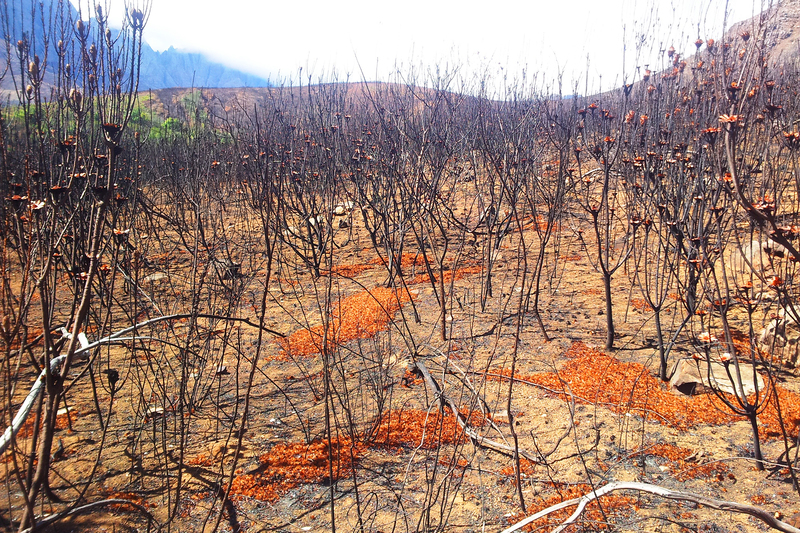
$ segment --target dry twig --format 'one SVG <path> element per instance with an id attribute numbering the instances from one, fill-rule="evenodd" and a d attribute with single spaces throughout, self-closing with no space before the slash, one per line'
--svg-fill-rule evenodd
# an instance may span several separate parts
<path id="1" fill-rule="evenodd" d="M 580 516 L 588 504 L 606 494 L 619 490 L 632 490 L 646 492 L 668 499 L 682 501 L 687 501 L 715 509 L 750 515 L 762 521 L 772 528 L 787 533 L 800 533 L 799 529 L 777 519 L 774 515 L 763 509 L 750 505 L 727 501 L 714 499 L 686 492 L 670 490 L 653 484 L 636 482 L 612 482 L 582 497 L 569 500 L 556 504 L 530 516 L 506 529 L 500 533 L 511 533 L 519 530 L 529 524 L 556 511 L 570 506 L 577 505 L 576 509 L 572 515 L 552 532 L 559 533 L 564 530 Z"/>

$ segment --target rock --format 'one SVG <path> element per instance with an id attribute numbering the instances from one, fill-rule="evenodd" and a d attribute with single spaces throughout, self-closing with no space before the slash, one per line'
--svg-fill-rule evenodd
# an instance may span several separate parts
<path id="1" fill-rule="evenodd" d="M 154 283 L 168 278 L 168 274 L 161 272 L 157 272 L 147 276 L 143 279 L 143 283 Z"/>
<path id="2" fill-rule="evenodd" d="M 150 407 L 146 410 L 145 417 L 146 420 L 151 420 L 163 416 L 165 412 L 164 408 L 160 407 Z"/>
<path id="3" fill-rule="evenodd" d="M 767 239 L 767 241 L 763 243 L 762 247 L 765 253 L 771 257 L 780 258 L 784 258 L 788 252 L 786 248 L 782 245 L 771 239 Z"/>
<path id="4" fill-rule="evenodd" d="M 791 368 L 798 367 L 798 357 L 800 354 L 800 325 L 790 317 L 786 317 L 782 311 L 779 316 L 771 321 L 760 333 L 757 338 L 756 343 L 757 348 L 763 351 L 771 354 L 784 365 Z"/>
<path id="5" fill-rule="evenodd" d="M 324 226 L 326 223 L 325 217 L 322 215 L 318 215 L 316 216 L 312 216 L 307 219 L 308 223 L 313 227 L 320 226 Z"/>
<path id="6" fill-rule="evenodd" d="M 213 265 L 217 273 L 222 280 L 230 280 L 239 278 L 241 275 L 241 263 L 237 263 L 227 258 L 223 260 L 213 260 Z"/>
<path id="7" fill-rule="evenodd" d="M 696 395 L 714 389 L 732 394 L 737 393 L 734 385 L 728 375 L 723 364 L 715 361 L 711 361 L 711 371 L 709 375 L 708 363 L 704 360 L 697 361 L 692 358 L 684 358 L 677 361 L 673 369 L 670 381 L 671 391 L 683 395 Z M 742 388 L 746 397 L 752 394 L 756 391 L 753 379 L 752 366 L 741 361 L 739 365 L 742 379 Z M 758 390 L 764 390 L 764 382 L 760 375 L 757 375 L 757 382 Z M 729 365 L 731 372 L 735 379 L 734 365 Z"/>
<path id="8" fill-rule="evenodd" d="M 506 410 L 501 410 L 491 414 L 491 419 L 496 423 L 501 423 L 508 424 L 509 420 L 508 411 Z"/>
<path id="9" fill-rule="evenodd" d="M 753 240 L 748 244 L 743 245 L 741 249 L 741 253 L 744 259 L 756 268 L 769 267 L 773 257 L 779 259 L 785 257 L 787 249 L 770 238 L 765 241 Z"/>
<path id="10" fill-rule="evenodd" d="M 289 226 L 287 229 L 283 230 L 282 234 L 284 238 L 295 238 L 299 237 L 299 230 L 297 226 Z"/>
<path id="11" fill-rule="evenodd" d="M 336 216 L 343 216 L 347 214 L 347 211 L 343 205 L 337 205 L 334 209 L 333 213 L 335 217 Z"/>
<path id="12" fill-rule="evenodd" d="M 227 451 L 227 445 L 223 442 L 217 442 L 212 444 L 209 451 L 212 458 L 219 459 L 225 455 Z"/>

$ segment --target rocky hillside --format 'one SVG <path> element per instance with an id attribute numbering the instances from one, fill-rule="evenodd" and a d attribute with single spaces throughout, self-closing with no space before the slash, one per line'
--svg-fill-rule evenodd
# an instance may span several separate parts
<path id="1" fill-rule="evenodd" d="M 795 61 L 800 55 L 800 0 L 783 0 L 756 17 L 734 24 L 729 31 L 729 35 L 738 35 L 746 31 L 765 36 L 765 50 L 773 60 L 780 62 Z"/>
<path id="2" fill-rule="evenodd" d="M 167 50 L 162 52 L 155 51 L 147 44 L 143 49 L 142 66 L 140 81 L 141 90 L 180 87 L 228 88 L 241 87 L 264 87 L 269 86 L 268 80 L 227 67 L 223 64 L 211 62 L 201 54 L 181 52 L 171 47 Z"/>
<path id="3" fill-rule="evenodd" d="M 141 90 L 181 87 L 204 87 L 219 88 L 242 87 L 269 87 L 269 81 L 208 60 L 201 54 L 181 52 L 172 48 L 159 53 L 145 43 L 142 49 L 142 66 L 139 86 Z M 33 53 L 46 60 L 45 83 L 50 82 L 48 74 L 56 71 L 57 57 L 54 47 L 59 38 L 55 31 L 46 28 L 56 27 L 72 28 L 79 15 L 70 2 L 54 0 L 16 0 L 12 2 L 0 2 L 0 17 L 10 22 L 8 39 L 10 46 L 0 45 L 0 73 L 4 70 L 8 50 L 12 50 L 11 67 L 18 71 L 15 54 L 17 41 L 25 35 L 32 45 Z M 10 74 L 0 79 L 0 90 L 12 90 L 14 85 Z M 31 16 L 35 4 L 37 16 Z M 46 42 L 51 50 L 43 50 Z M 143 35 L 147 39 L 146 27 Z M 43 23 L 41 13 L 45 14 Z"/>

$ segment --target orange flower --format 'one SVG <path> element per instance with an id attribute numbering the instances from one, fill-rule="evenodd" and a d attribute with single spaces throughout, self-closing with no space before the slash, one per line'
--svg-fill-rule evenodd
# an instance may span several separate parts
<path id="1" fill-rule="evenodd" d="M 735 123 L 741 120 L 741 116 L 739 115 L 730 115 L 724 114 L 719 116 L 719 121 L 722 123 Z"/>

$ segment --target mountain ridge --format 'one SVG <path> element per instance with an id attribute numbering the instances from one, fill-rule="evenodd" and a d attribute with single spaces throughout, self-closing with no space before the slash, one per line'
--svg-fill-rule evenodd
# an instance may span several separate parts
<path id="1" fill-rule="evenodd" d="M 141 70 L 139 80 L 139 90 L 161 89 L 173 87 L 206 87 L 210 88 L 267 87 L 271 85 L 268 80 L 210 60 L 201 53 L 179 51 L 173 47 L 160 53 L 146 43 L 147 30 L 145 26 Z M 10 7 L 5 2 L 0 7 L 0 15 L 8 20 L 8 35 L 1 36 L 9 45 L 0 47 L 0 68 L 8 58 L 8 51 L 12 53 L 10 65 L 16 67 L 14 54 L 18 40 L 25 38 L 33 45 L 30 55 L 36 54 L 46 60 L 46 70 L 51 73 L 57 71 L 57 55 L 54 48 L 58 38 L 57 27 L 69 33 L 79 18 L 78 12 L 72 4 L 66 0 L 17 0 Z M 0 89 L 8 91 L 14 88 L 12 76 L 8 74 L 0 80 Z M 49 49 L 45 51 L 39 43 L 49 43 Z M 46 76 L 43 83 L 47 84 L 52 81 Z M 38 14 L 31 18 L 33 12 Z"/>
<path id="2" fill-rule="evenodd" d="M 140 78 L 140 90 L 157 89 L 180 87 L 232 88 L 247 87 L 267 87 L 271 85 L 268 80 L 209 60 L 202 54 L 193 52 L 183 52 L 172 47 L 160 53 L 145 43 L 142 52 L 142 64 Z"/>

